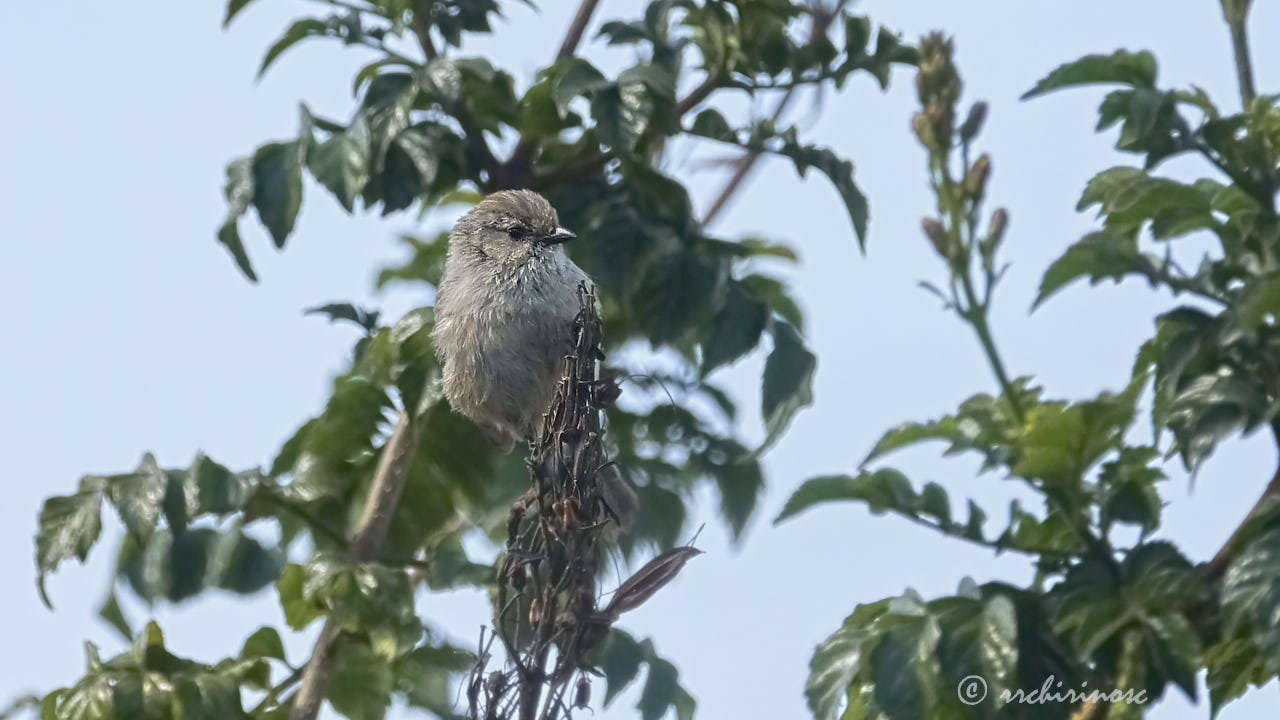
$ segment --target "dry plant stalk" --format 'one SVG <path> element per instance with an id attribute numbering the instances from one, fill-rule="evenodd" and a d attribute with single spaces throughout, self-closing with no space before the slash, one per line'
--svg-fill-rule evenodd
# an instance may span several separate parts
<path id="1" fill-rule="evenodd" d="M 603 445 L 602 412 L 619 394 L 615 382 L 600 379 L 601 335 L 594 294 L 584 285 L 579 287 L 580 309 L 573 326 L 574 350 L 565 358 L 564 372 L 545 420 L 541 437 L 529 447 L 531 489 L 513 504 L 508 521 L 508 541 L 499 569 L 493 633 L 481 635 L 478 658 L 467 685 L 468 716 L 476 720 L 555 720 L 569 717 L 572 707 L 586 707 L 590 694 L 588 653 L 601 640 L 619 613 L 637 606 L 672 579 L 687 560 L 700 552 L 687 546 L 662 553 L 621 585 L 606 608 L 600 609 L 596 580 L 617 520 L 601 488 L 609 474 L 618 472 L 608 459 Z M 495 639 L 500 641 L 507 658 L 501 669 L 488 670 Z"/>

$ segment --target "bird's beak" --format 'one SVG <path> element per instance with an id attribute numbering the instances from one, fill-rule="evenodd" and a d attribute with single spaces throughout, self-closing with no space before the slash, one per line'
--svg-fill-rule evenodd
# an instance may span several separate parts
<path id="1" fill-rule="evenodd" d="M 557 227 L 553 232 L 545 237 L 544 243 L 550 245 L 560 244 L 577 237 L 576 234 L 562 227 Z"/>

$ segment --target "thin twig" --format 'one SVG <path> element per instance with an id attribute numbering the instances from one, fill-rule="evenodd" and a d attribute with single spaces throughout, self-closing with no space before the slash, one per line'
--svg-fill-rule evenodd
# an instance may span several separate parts
<path id="1" fill-rule="evenodd" d="M 1226 9 L 1226 18 L 1230 31 L 1239 86 L 1243 106 L 1246 112 L 1256 97 L 1253 74 L 1248 42 L 1246 26 L 1247 16 L 1247 3 L 1238 3 L 1242 7 L 1238 14 Z"/>
<path id="2" fill-rule="evenodd" d="M 720 213 L 739 189 L 762 155 L 762 150 L 749 150 L 736 162 L 734 172 L 722 188 L 703 218 L 703 226 L 709 225 Z M 810 40 L 813 41 L 826 33 L 834 19 L 843 12 L 848 0 L 838 0 L 830 10 L 814 9 Z M 771 116 L 771 121 L 775 124 L 779 121 L 789 104 L 794 99 L 795 91 L 804 84 L 820 82 L 826 79 L 823 73 L 811 80 L 793 80 L 791 84 L 783 86 L 786 90 Z"/>
<path id="3" fill-rule="evenodd" d="M 437 57 L 438 53 L 430 36 L 430 29 L 428 24 L 415 16 L 411 24 L 411 28 L 415 35 L 426 59 L 429 62 Z"/>
<path id="4" fill-rule="evenodd" d="M 599 4 L 599 0 L 582 0 L 580 5 L 568 29 L 557 53 L 557 59 L 562 59 L 570 57 L 575 53 L 594 12 Z"/>
<path id="5" fill-rule="evenodd" d="M 403 411 L 380 454 L 359 526 L 348 545 L 347 558 L 353 562 L 372 562 L 380 557 L 419 439 L 419 423 Z M 331 615 L 326 620 L 307 663 L 291 714 L 291 720 L 315 720 L 328 689 L 338 639 L 341 631 Z"/>

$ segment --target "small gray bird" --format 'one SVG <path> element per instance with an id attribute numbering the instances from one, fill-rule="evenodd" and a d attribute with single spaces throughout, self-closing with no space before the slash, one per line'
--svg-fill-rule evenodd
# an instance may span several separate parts
<path id="1" fill-rule="evenodd" d="M 457 222 L 450 236 L 443 276 L 436 295 L 434 338 L 437 355 L 443 366 L 443 392 L 454 409 L 474 421 L 505 451 L 538 435 L 563 369 L 563 360 L 573 346 L 572 327 L 579 308 L 578 286 L 594 287 L 587 274 L 568 258 L 560 244 L 576 236 L 559 225 L 558 213 L 543 196 L 528 190 L 505 190 L 487 196 Z M 634 493 L 611 464 L 600 474 L 604 499 L 624 530 L 631 524 L 638 503 Z"/>
<path id="2" fill-rule="evenodd" d="M 500 191 L 485 198 L 457 222 L 450 236 L 443 277 L 436 297 L 434 340 L 443 368 L 443 391 L 455 410 L 472 419 L 500 446 L 509 450 L 517 442 L 535 437 L 553 395 L 570 344 L 573 321 L 579 310 L 578 288 L 581 282 L 591 286 L 588 276 L 566 256 L 560 244 L 576 236 L 559 225 L 557 213 L 545 198 L 529 190 Z"/>

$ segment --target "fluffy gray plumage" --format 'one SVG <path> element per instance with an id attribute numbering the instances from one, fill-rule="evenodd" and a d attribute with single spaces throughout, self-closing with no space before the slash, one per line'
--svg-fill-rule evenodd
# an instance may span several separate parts
<path id="1" fill-rule="evenodd" d="M 579 309 L 577 289 L 584 281 L 590 286 L 588 276 L 565 255 L 560 243 L 574 236 L 559 226 L 557 213 L 546 199 L 532 191 L 514 190 L 492 193 L 459 220 L 451 233 L 444 271 L 436 299 L 434 340 L 443 368 L 443 390 L 454 409 L 478 423 L 498 445 L 508 448 L 537 434 L 563 368 L 562 361 L 572 344 L 572 323 Z"/>
<path id="2" fill-rule="evenodd" d="M 557 213 L 545 198 L 529 190 L 500 191 L 485 198 L 457 222 L 450 236 L 443 276 L 436 296 L 434 341 L 443 369 L 443 391 L 453 408 L 481 426 L 493 441 L 509 451 L 517 442 L 537 437 L 563 370 L 563 357 L 573 349 L 572 324 L 580 308 L 578 290 L 581 283 L 593 287 L 587 275 L 566 256 L 560 244 L 575 236 L 560 226 Z M 599 477 L 602 496 L 615 520 L 609 535 L 631 528 L 638 509 L 638 498 L 614 465 L 607 465 Z"/>

